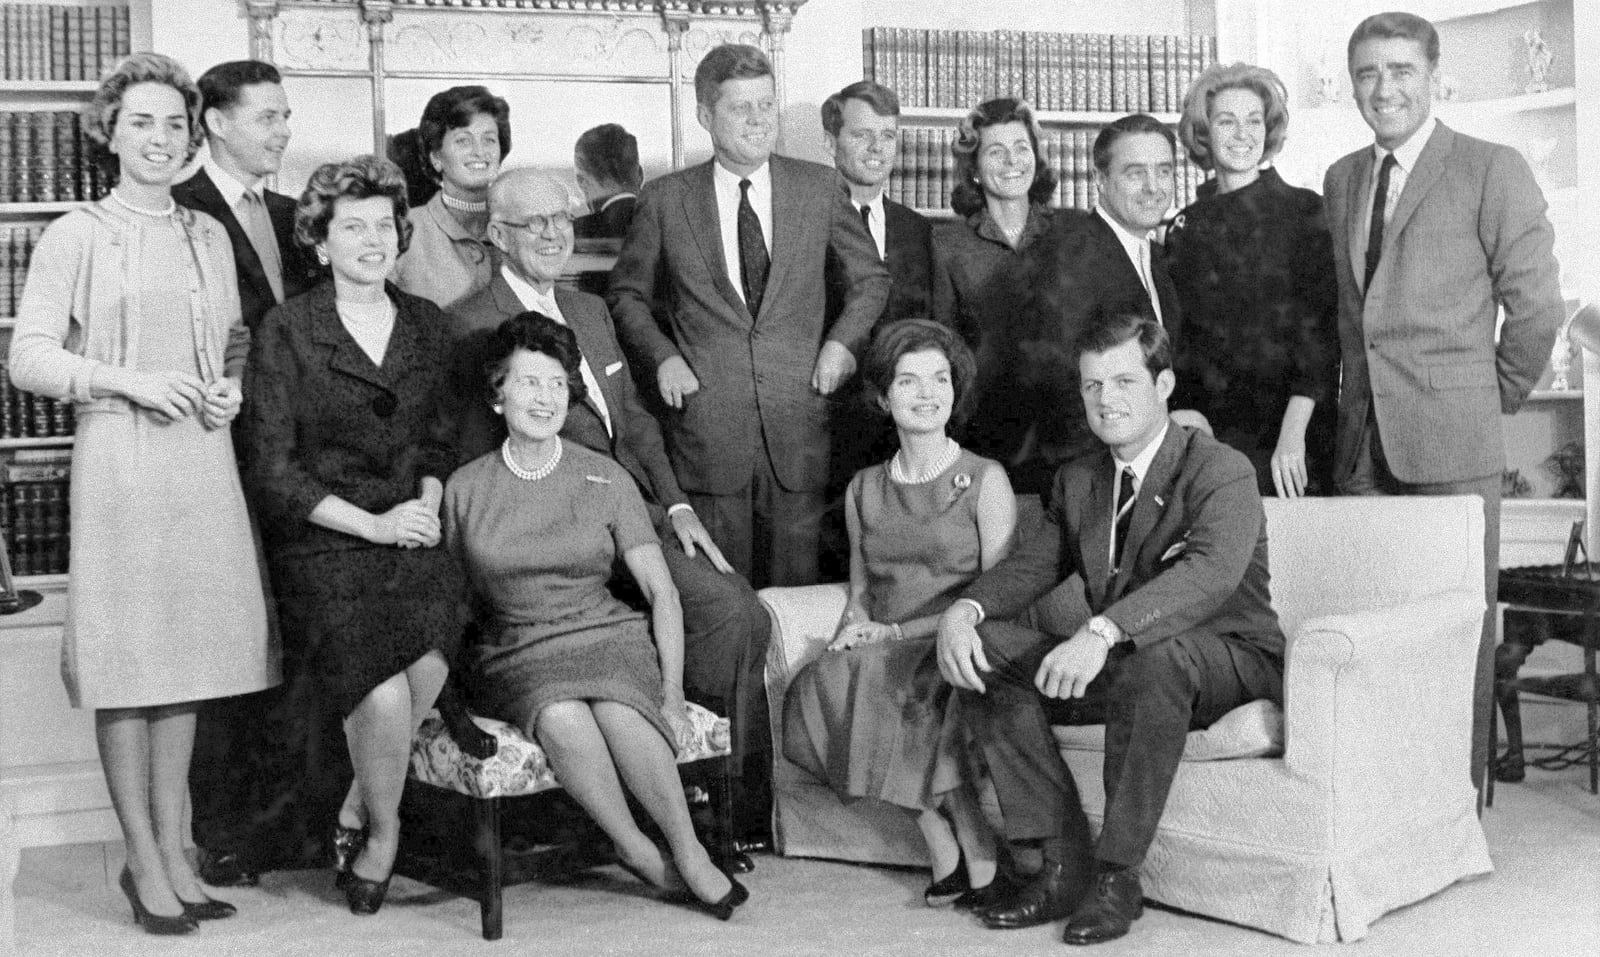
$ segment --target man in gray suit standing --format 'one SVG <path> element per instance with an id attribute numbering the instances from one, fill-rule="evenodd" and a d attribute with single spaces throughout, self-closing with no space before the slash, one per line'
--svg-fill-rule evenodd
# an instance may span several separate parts
<path id="1" fill-rule="evenodd" d="M 1474 688 L 1471 781 L 1480 788 L 1488 759 L 1503 446 L 1499 417 L 1516 411 L 1543 372 L 1564 312 L 1545 200 L 1525 160 L 1516 150 L 1456 133 L 1430 115 L 1440 44 L 1432 23 L 1409 13 L 1382 13 L 1361 21 L 1348 42 L 1348 65 L 1357 107 L 1375 135 L 1376 144 L 1346 156 L 1330 167 L 1323 186 L 1339 281 L 1342 377 L 1333 478 L 1346 494 L 1478 495 L 1484 500 L 1487 608 Z M 1497 312 L 1504 311 L 1504 324 L 1496 340 Z"/>
<path id="2" fill-rule="evenodd" d="M 730 43 L 710 50 L 696 70 L 697 118 L 711 136 L 714 159 L 647 183 L 613 273 L 608 299 L 622 344 L 639 367 L 651 370 L 664 404 L 667 445 L 680 484 L 733 567 L 757 586 L 814 584 L 818 573 L 818 539 L 829 466 L 830 395 L 848 378 L 889 293 L 889 277 L 866 228 L 828 167 L 773 155 L 779 113 L 771 64 L 757 48 Z M 830 259 L 843 276 L 845 303 L 831 323 L 826 313 L 826 268 Z M 663 322 L 652 313 L 660 282 Z"/>

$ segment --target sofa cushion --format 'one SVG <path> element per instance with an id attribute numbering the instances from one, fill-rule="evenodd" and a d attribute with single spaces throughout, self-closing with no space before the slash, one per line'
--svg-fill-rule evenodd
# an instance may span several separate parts
<path id="1" fill-rule="evenodd" d="M 429 713 L 412 740 L 410 774 L 418 781 L 478 798 L 522 796 L 560 787 L 541 747 L 514 726 L 500 720 L 473 715 L 475 723 L 499 742 L 496 754 L 483 761 L 462 753 L 436 710 Z M 696 704 L 688 703 L 688 713 L 695 743 L 678 754 L 678 764 L 729 754 L 729 721 Z"/>
<path id="2" fill-rule="evenodd" d="M 1275 757 L 1283 755 L 1283 715 L 1278 705 L 1266 699 L 1259 699 L 1233 709 L 1207 728 L 1188 733 L 1182 761 L 1214 761 L 1238 758 Z M 1105 725 L 1084 725 L 1080 726 L 1053 726 L 1052 730 L 1059 748 L 1066 750 L 1104 751 Z"/>

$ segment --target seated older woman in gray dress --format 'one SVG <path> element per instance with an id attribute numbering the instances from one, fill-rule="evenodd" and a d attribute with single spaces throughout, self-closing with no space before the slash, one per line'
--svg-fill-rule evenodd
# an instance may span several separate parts
<path id="1" fill-rule="evenodd" d="M 481 638 L 471 652 L 477 706 L 486 713 L 517 725 L 541 745 L 563 786 L 610 836 L 625 868 L 656 887 L 688 891 L 698 906 L 725 921 L 748 896 L 746 890 L 714 864 L 694 833 L 674 758 L 676 749 L 693 741 L 682 689 L 683 633 L 681 606 L 636 483 L 615 461 L 559 437 L 570 403 L 584 399 L 579 346 L 570 329 L 539 313 L 525 311 L 496 329 L 484 399 L 505 420 L 509 436 L 499 449 L 470 462 L 451 477 L 444 493 L 445 540 L 465 568 L 479 603 Z M 618 554 L 652 608 L 648 619 L 607 591 Z M 637 827 L 624 797 L 624 782 L 659 826 L 672 850 L 671 860 Z"/>
<path id="2" fill-rule="evenodd" d="M 960 908 L 984 907 L 994 894 L 995 841 L 977 806 L 971 774 L 963 773 L 952 722 L 945 717 L 952 690 L 939 675 L 934 650 L 938 618 L 962 589 L 1009 551 L 1016 515 L 1015 498 L 1003 468 L 962 448 L 947 435 L 947 427 L 969 393 L 976 363 L 958 334 L 936 322 L 911 318 L 879 330 L 867 354 L 862 378 L 876 408 L 894 421 L 900 448 L 887 462 L 858 471 L 846 491 L 846 519 L 851 553 L 849 598 L 828 652 L 801 671 L 790 687 L 784 705 L 784 755 L 847 798 L 876 798 L 913 812 L 926 841 L 935 879 L 924 895 L 931 907 L 956 902 Z"/>

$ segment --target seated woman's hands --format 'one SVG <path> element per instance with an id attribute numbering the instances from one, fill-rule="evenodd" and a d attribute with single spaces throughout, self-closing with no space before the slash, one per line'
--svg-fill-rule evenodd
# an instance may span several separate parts
<path id="1" fill-rule="evenodd" d="M 436 546 L 441 541 L 441 526 L 436 505 L 432 507 L 421 498 L 404 501 L 383 513 L 372 517 L 372 527 L 368 539 L 375 544 L 396 546 L 407 549 L 420 547 L 429 548 Z"/>
<path id="2" fill-rule="evenodd" d="M 829 651 L 840 651 L 859 646 L 900 639 L 901 635 L 897 625 L 865 621 L 843 624 L 828 647 Z"/>
<path id="3" fill-rule="evenodd" d="M 672 731 L 677 751 L 683 751 L 692 747 L 695 741 L 695 735 L 693 726 L 688 716 L 687 706 L 681 689 L 669 685 L 664 688 L 662 713 Z"/>
<path id="4" fill-rule="evenodd" d="M 209 429 L 215 430 L 228 426 L 237 416 L 242 406 L 242 389 L 238 379 L 224 376 L 207 385 L 204 394 L 202 412 L 204 425 Z"/>

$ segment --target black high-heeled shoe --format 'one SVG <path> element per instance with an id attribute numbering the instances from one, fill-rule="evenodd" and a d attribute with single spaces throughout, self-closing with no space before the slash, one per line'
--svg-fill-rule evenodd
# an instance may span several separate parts
<path id="1" fill-rule="evenodd" d="M 948 905 L 964 894 L 971 890 L 970 878 L 963 853 L 958 851 L 958 860 L 953 870 L 944 877 L 929 884 L 924 893 L 925 903 L 931 907 L 940 907 Z"/>
<path id="2" fill-rule="evenodd" d="M 365 846 L 369 835 L 365 828 L 349 828 L 336 823 L 333 831 L 331 845 L 336 888 L 344 889 L 355 860 Z"/>
<path id="3" fill-rule="evenodd" d="M 179 899 L 187 916 L 196 921 L 224 919 L 234 916 L 237 912 L 237 908 L 230 903 L 213 899 L 206 897 L 204 901 L 198 903 L 190 902 Z"/>
<path id="4" fill-rule="evenodd" d="M 719 868 L 730 883 L 730 890 L 721 898 L 714 902 L 708 902 L 701 899 L 690 890 L 689 901 L 690 906 L 709 914 L 722 921 L 728 921 L 732 916 L 735 909 L 747 901 L 749 897 L 748 890 L 725 870 Z"/>
<path id="5" fill-rule="evenodd" d="M 140 899 L 130 870 L 125 866 L 119 877 L 119 885 L 132 907 L 135 922 L 143 928 L 147 933 L 155 935 L 181 935 L 191 933 L 198 929 L 198 923 L 187 911 L 177 916 L 166 916 L 153 914 L 145 907 Z"/>
<path id="6" fill-rule="evenodd" d="M 364 916 L 377 914 L 383 904 L 393 875 L 378 882 L 361 878 L 352 870 L 345 873 L 345 880 L 342 887 L 351 913 Z"/>

